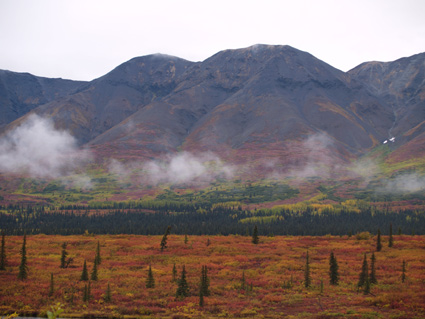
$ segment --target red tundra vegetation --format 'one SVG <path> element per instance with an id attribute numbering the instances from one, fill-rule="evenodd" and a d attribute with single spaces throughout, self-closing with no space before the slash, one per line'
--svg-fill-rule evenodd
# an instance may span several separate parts
<path id="1" fill-rule="evenodd" d="M 425 236 L 395 235 L 393 248 L 388 247 L 388 237 L 382 235 L 382 251 L 376 252 L 376 236 L 312 237 L 259 237 L 259 244 L 253 244 L 251 237 L 237 236 L 186 236 L 168 235 L 167 248 L 160 250 L 161 236 L 111 235 L 85 236 L 48 236 L 44 235 L 26 236 L 26 251 L 28 275 L 27 280 L 19 280 L 18 275 L 21 258 L 23 236 L 5 236 L 6 270 L 0 271 L 0 314 L 5 315 L 16 313 L 27 316 L 46 316 L 48 310 L 64 310 L 60 317 L 197 318 L 237 317 L 272 318 L 425 318 Z M 370 273 L 371 258 L 373 251 L 375 256 L 374 268 L 377 284 L 370 284 L 370 294 L 357 285 L 366 253 Z M 189 297 L 175 297 L 184 265 Z M 331 252 L 337 263 L 338 285 L 330 285 L 330 256 Z M 89 279 L 93 277 L 93 267 L 96 259 L 97 280 L 81 281 L 83 265 L 86 260 Z M 308 289 L 304 284 L 307 251 L 309 255 L 309 274 L 312 283 Z M 62 269 L 60 265 L 65 241 L 66 258 L 73 259 Z M 201 287 L 208 290 L 208 295 L 200 297 Z"/>

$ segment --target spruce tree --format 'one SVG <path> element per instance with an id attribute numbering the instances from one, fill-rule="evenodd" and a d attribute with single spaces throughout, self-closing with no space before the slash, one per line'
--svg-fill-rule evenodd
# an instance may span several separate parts
<path id="1" fill-rule="evenodd" d="M 241 289 L 244 290 L 245 290 L 246 286 L 245 271 L 243 271 L 241 281 Z"/>
<path id="2" fill-rule="evenodd" d="M 85 284 L 83 292 L 83 302 L 87 302 L 89 298 L 88 297 L 88 288 L 87 284 Z"/>
<path id="3" fill-rule="evenodd" d="M 258 230 L 257 225 L 255 225 L 254 228 L 252 238 L 252 242 L 253 244 L 257 244 L 259 243 Z"/>
<path id="4" fill-rule="evenodd" d="M 89 279 L 88 276 L 88 272 L 86 262 L 86 260 L 84 260 L 83 268 L 80 280 L 83 281 L 87 281 Z"/>
<path id="5" fill-rule="evenodd" d="M 91 299 L 92 298 L 91 293 L 91 282 L 89 281 L 87 285 L 86 283 L 84 287 L 83 298 L 83 302 L 89 302 Z"/>
<path id="6" fill-rule="evenodd" d="M 208 296 L 210 295 L 209 286 L 209 280 L 207 272 L 208 272 L 207 267 L 208 266 L 202 266 L 201 277 L 201 291 L 203 296 Z"/>
<path id="7" fill-rule="evenodd" d="M 91 281 L 89 281 L 87 287 L 87 302 L 88 302 L 92 299 L 91 292 Z"/>
<path id="8" fill-rule="evenodd" d="M 93 281 L 97 281 L 98 279 L 97 261 L 97 258 L 95 258 L 94 263 L 94 264 L 91 274 L 91 280 Z"/>
<path id="9" fill-rule="evenodd" d="M 163 236 L 161 241 L 160 246 L 161 251 L 163 251 L 166 247 L 167 249 L 167 238 L 170 233 L 171 229 L 171 226 L 168 226 Z"/>
<path id="10" fill-rule="evenodd" d="M 363 293 L 366 295 L 370 293 L 370 283 L 369 276 L 366 276 L 366 278 L 364 286 Z"/>
<path id="11" fill-rule="evenodd" d="M 177 271 L 175 263 L 173 264 L 172 275 L 172 281 L 175 282 L 176 282 L 177 278 Z"/>
<path id="12" fill-rule="evenodd" d="M 382 247 L 381 238 L 381 233 L 380 229 L 378 229 L 377 238 L 377 244 L 376 249 L 378 252 L 381 251 Z"/>
<path id="13" fill-rule="evenodd" d="M 62 245 L 61 258 L 60 264 L 60 268 L 66 268 L 67 266 L 67 258 L 68 254 L 66 250 L 67 244 L 65 241 Z"/>
<path id="14" fill-rule="evenodd" d="M 5 243 L 5 235 L 3 231 L 2 233 L 1 247 L 0 256 L 0 270 L 6 270 L 7 262 L 6 258 Z"/>
<path id="15" fill-rule="evenodd" d="M 185 233 L 184 242 L 187 246 L 188 241 L 188 237 L 187 234 L 186 235 Z"/>
<path id="16" fill-rule="evenodd" d="M 104 301 L 107 303 L 111 302 L 112 300 L 110 286 L 109 282 L 107 288 L 104 298 Z"/>
<path id="17" fill-rule="evenodd" d="M 96 250 L 95 263 L 98 265 L 102 264 L 101 263 L 100 245 L 100 243 L 98 240 Z"/>
<path id="18" fill-rule="evenodd" d="M 202 307 L 204 306 L 204 295 L 202 290 L 202 286 L 199 293 L 199 306 Z"/>
<path id="19" fill-rule="evenodd" d="M 376 259 L 374 253 L 372 253 L 371 260 L 370 280 L 370 284 L 377 284 L 376 273 L 375 265 Z"/>
<path id="20" fill-rule="evenodd" d="M 53 273 L 51 273 L 50 286 L 48 296 L 51 297 L 53 296 L 54 292 L 54 280 Z"/>
<path id="21" fill-rule="evenodd" d="M 405 260 L 403 260 L 402 265 L 402 273 L 401 277 L 402 283 L 404 283 L 406 279 L 406 264 Z"/>
<path id="22" fill-rule="evenodd" d="M 392 227 L 392 223 L 390 223 L 390 227 L 389 240 L 388 247 L 393 247 L 393 234 Z"/>
<path id="23" fill-rule="evenodd" d="M 21 257 L 21 262 L 19 268 L 18 279 L 23 280 L 27 279 L 28 275 L 28 270 L 26 252 L 26 234 L 24 234 L 22 247 L 20 251 Z"/>
<path id="24" fill-rule="evenodd" d="M 339 281 L 338 265 L 337 262 L 336 257 L 335 257 L 333 252 L 331 252 L 329 261 L 330 269 L 329 267 L 330 284 L 333 285 L 338 285 Z"/>
<path id="25" fill-rule="evenodd" d="M 310 267 L 309 253 L 307 249 L 306 260 L 304 274 L 304 284 L 305 288 L 309 288 L 311 285 Z"/>
<path id="26" fill-rule="evenodd" d="M 362 287 L 365 285 L 366 281 L 369 281 L 368 270 L 368 266 L 366 253 L 365 252 L 364 256 L 361 273 L 360 274 L 358 284 L 357 283 L 358 288 Z"/>
<path id="27" fill-rule="evenodd" d="M 151 265 L 149 265 L 148 274 L 146 282 L 146 288 L 151 289 L 149 288 L 154 288 L 155 286 L 155 281 L 153 275 L 152 268 L 151 270 Z"/>
<path id="28" fill-rule="evenodd" d="M 183 299 L 183 298 L 188 296 L 189 294 L 189 289 L 188 284 L 186 278 L 186 274 L 185 265 L 183 265 L 181 276 L 178 282 L 178 287 L 176 293 L 176 297 L 179 298 Z"/>

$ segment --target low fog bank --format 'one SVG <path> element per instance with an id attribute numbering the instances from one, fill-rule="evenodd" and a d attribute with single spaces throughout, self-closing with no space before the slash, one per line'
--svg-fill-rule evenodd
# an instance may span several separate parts
<path id="1" fill-rule="evenodd" d="M 194 154 L 190 152 L 182 152 L 175 154 L 171 154 L 163 158 L 142 163 L 134 162 L 124 164 L 114 159 L 109 162 L 108 169 L 110 173 L 115 175 L 119 181 L 124 181 L 132 176 L 137 179 L 141 183 L 154 186 L 161 184 L 187 184 L 191 185 L 201 183 L 210 183 L 218 179 L 231 179 L 234 175 L 234 167 L 223 163 L 223 162 L 218 156 L 211 152 L 205 152 Z"/>
<path id="2" fill-rule="evenodd" d="M 298 183 L 306 182 L 310 178 L 345 180 L 355 179 L 360 182 L 360 187 L 373 189 L 377 192 L 389 194 L 414 193 L 425 189 L 425 176 L 414 172 L 400 173 L 390 178 L 384 177 L 380 168 L 381 162 L 367 157 L 349 162 L 338 153 L 337 142 L 324 133 L 309 136 L 303 141 L 292 143 L 287 152 L 288 158 L 271 158 L 258 162 L 235 165 L 224 162 L 218 155 L 212 152 L 191 152 L 185 151 L 165 156 L 156 160 L 124 162 L 114 159 L 108 159 L 106 169 L 118 182 L 120 187 L 135 186 L 156 186 L 163 184 L 196 186 L 218 181 L 227 180 L 252 175 L 285 182 L 289 180 Z M 44 178 L 59 179 L 66 187 L 90 190 L 96 186 L 85 169 L 92 158 L 91 152 L 78 148 L 75 138 L 67 131 L 55 129 L 52 120 L 31 114 L 26 121 L 0 139 L 0 172 L 26 174 L 33 178 Z"/>
<path id="3" fill-rule="evenodd" d="M 33 114 L 23 123 L 5 136 L 0 141 L 0 171 L 3 173 L 22 173 L 27 174 L 34 178 L 58 178 L 69 174 L 80 168 L 89 161 L 91 157 L 89 152 L 78 148 L 76 140 L 69 132 L 55 129 L 52 120 Z"/>
<path id="4" fill-rule="evenodd" d="M 298 163 L 284 164 L 277 158 L 272 160 L 264 161 L 262 164 L 265 169 L 270 172 L 267 176 L 267 178 L 278 180 L 290 179 L 296 182 L 302 183 L 311 178 L 343 180 L 355 179 L 359 182 L 359 186 L 366 188 L 372 182 L 380 182 L 373 188 L 377 193 L 394 194 L 403 194 L 412 193 L 425 190 L 425 176 L 418 172 L 400 172 L 391 177 L 384 177 L 381 168 L 381 164 L 379 160 L 366 157 L 360 158 L 350 162 L 342 160 L 337 153 L 337 148 L 335 142 L 327 135 L 323 133 L 312 135 L 288 152 L 297 152 L 303 156 Z"/>
<path id="5" fill-rule="evenodd" d="M 400 194 L 415 193 L 420 191 L 425 190 L 425 176 L 413 173 L 405 173 L 393 177 L 389 179 L 385 179 L 382 183 L 383 186 L 378 189 L 381 193 L 396 194 Z"/>

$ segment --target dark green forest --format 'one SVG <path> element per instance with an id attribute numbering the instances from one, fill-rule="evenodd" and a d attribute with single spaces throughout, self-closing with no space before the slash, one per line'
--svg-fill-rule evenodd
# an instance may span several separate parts
<path id="1" fill-rule="evenodd" d="M 13 206 L 3 207 L 0 216 L 0 229 L 11 235 L 32 234 L 54 234 L 67 235 L 88 233 L 93 234 L 123 234 L 162 235 L 166 227 L 171 226 L 173 234 L 202 235 L 228 235 L 232 234 L 251 235 L 254 225 L 258 225 L 258 233 L 263 236 L 284 235 L 300 236 L 305 235 L 319 236 L 326 235 L 352 235 L 366 231 L 375 234 L 379 228 L 384 235 L 392 224 L 395 232 L 406 234 L 425 234 L 425 215 L 421 212 L 410 210 L 404 210 L 396 212 L 381 211 L 371 207 L 365 208 L 360 212 L 348 209 L 336 210 L 325 210 L 320 213 L 309 207 L 304 211 L 295 211 L 287 209 L 282 209 L 246 211 L 239 207 L 227 207 L 202 204 L 186 204 L 174 202 L 126 203 L 109 203 L 90 206 L 81 206 L 73 205 L 56 208 L 42 206 L 32 207 Z"/>

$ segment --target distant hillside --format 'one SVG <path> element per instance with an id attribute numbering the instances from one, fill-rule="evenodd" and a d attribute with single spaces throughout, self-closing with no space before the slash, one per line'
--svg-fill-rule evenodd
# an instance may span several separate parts
<path id="1" fill-rule="evenodd" d="M 362 82 L 375 95 L 389 106 L 394 113 L 394 123 L 389 130 L 388 137 L 396 136 L 397 145 L 402 147 L 391 155 L 392 158 L 400 160 L 415 157 L 417 158 L 425 156 L 425 145 L 423 145 L 425 138 L 425 53 L 421 53 L 407 58 L 402 58 L 393 62 L 368 62 L 362 64 L 348 72 L 351 77 Z"/>
<path id="2" fill-rule="evenodd" d="M 29 75 L 19 75 L 4 71 L 0 72 L 2 83 L 0 94 L 5 111 L 2 120 L 10 131 L 33 113 L 53 119 L 56 128 L 69 130 L 79 143 L 89 147 L 103 158 L 111 157 L 120 158 L 133 157 L 154 158 L 166 154 L 186 150 L 193 152 L 211 151 L 232 162 L 248 162 L 267 159 L 278 159 L 282 165 L 291 165 L 317 157 L 345 162 L 364 154 L 395 135 L 397 143 L 391 143 L 392 149 L 405 149 L 411 142 L 415 149 L 421 148 L 425 126 L 424 89 L 425 53 L 387 63 L 375 62 L 365 63 L 345 73 L 307 53 L 288 46 L 255 45 L 244 49 L 222 51 L 202 62 L 196 63 L 165 55 L 153 55 L 135 58 L 119 66 L 104 76 L 87 83 L 39 78 Z"/>
<path id="3" fill-rule="evenodd" d="M 26 73 L 18 73 L 2 70 L 0 70 L 0 128 L 21 117 L 30 111 L 39 106 L 72 93 L 85 82 L 39 77 Z"/>

